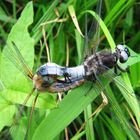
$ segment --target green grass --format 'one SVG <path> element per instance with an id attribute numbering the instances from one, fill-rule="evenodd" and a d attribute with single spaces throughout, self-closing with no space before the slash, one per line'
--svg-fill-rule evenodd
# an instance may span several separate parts
<path id="1" fill-rule="evenodd" d="M 84 40 L 83 36 L 85 27 L 85 14 L 88 14 L 88 20 L 91 22 L 94 17 L 98 19 L 100 23 L 101 32 L 101 39 L 100 46 L 105 46 L 105 48 L 110 48 L 114 51 L 115 44 L 124 43 L 127 45 L 131 52 L 132 56 L 126 64 L 122 65 L 122 67 L 130 66 L 130 72 L 124 73 L 119 76 L 115 76 L 114 82 L 110 85 L 109 85 L 106 78 L 104 76 L 100 77 L 105 88 L 105 93 L 110 103 L 102 109 L 99 114 L 95 115 L 92 120 L 88 120 L 90 116 L 98 107 L 102 102 L 99 90 L 95 84 L 93 89 L 85 97 L 85 95 L 89 88 L 91 83 L 87 82 L 84 85 L 70 91 L 68 93 L 61 102 L 57 103 L 56 99 L 56 95 L 46 93 L 40 94 L 36 104 L 36 108 L 34 112 L 28 139 L 38 140 L 37 139 L 47 140 L 56 139 L 65 139 L 65 134 L 64 130 L 67 126 L 68 131 L 68 135 L 72 140 L 81 139 L 108 139 L 122 139 L 120 140 L 130 139 L 134 140 L 139 139 L 139 137 L 137 129 L 132 118 L 136 120 L 136 124 L 140 127 L 140 111 L 139 98 L 135 98 L 139 96 L 140 82 L 140 78 L 139 73 L 140 69 L 139 42 L 140 40 L 138 28 L 139 23 L 137 18 L 138 12 L 138 7 L 134 0 L 114 0 L 113 2 L 109 0 L 105 0 L 102 9 L 102 16 L 101 20 L 91 8 L 97 6 L 97 1 L 90 0 L 86 1 L 76 1 L 70 0 L 65 2 L 55 1 L 41 2 L 29 2 L 13 1 L 13 3 L 1 2 L 0 13 L 0 19 L 2 24 L 0 26 L 1 47 L 4 47 L 4 41 L 10 42 L 12 40 L 16 43 L 25 60 L 34 73 L 39 66 L 47 61 L 45 45 L 40 45 L 40 40 L 43 40 L 42 28 L 44 27 L 46 33 L 46 39 L 50 49 L 51 61 L 64 66 L 66 65 L 67 53 L 67 49 L 69 54 L 69 66 L 75 66 L 81 63 L 83 58 Z M 26 97 L 30 92 L 33 86 L 31 81 L 24 76 L 23 73 L 18 70 L 5 54 L 8 52 L 4 48 L 1 54 L 0 52 L 0 128 L 1 132 L 0 139 L 7 139 L 9 132 L 13 140 L 24 139 L 29 118 L 30 109 L 36 93 L 31 97 L 27 104 L 27 108 L 18 122 L 21 125 L 12 125 L 14 113 L 17 113 L 17 105 L 22 105 Z M 79 134 L 77 132 L 86 119 L 87 121 L 86 126 Z M 7 132 L 6 126 L 10 127 L 8 134 Z M 116 78 L 121 82 L 117 82 Z M 71 19 L 75 16 L 74 20 Z M 66 48 L 67 45 L 69 49 Z M 44 26 L 40 25 L 45 24 Z"/>

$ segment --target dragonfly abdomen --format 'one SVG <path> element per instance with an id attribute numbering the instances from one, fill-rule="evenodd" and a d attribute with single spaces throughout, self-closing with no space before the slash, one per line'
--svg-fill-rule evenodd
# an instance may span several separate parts
<path id="1" fill-rule="evenodd" d="M 63 67 L 54 63 L 47 63 L 43 65 L 37 70 L 37 74 L 43 76 L 53 75 L 60 76 L 66 76 L 64 75 L 68 74 L 68 77 L 80 77 L 85 75 L 85 70 L 83 65 L 82 65 L 75 67 Z"/>
<path id="2" fill-rule="evenodd" d="M 69 77 L 73 78 L 72 77 L 78 78 L 79 77 L 84 77 L 85 75 L 85 70 L 83 65 L 79 65 L 81 66 L 71 67 L 65 67 L 63 70 L 64 75 L 66 72 L 69 76 Z"/>

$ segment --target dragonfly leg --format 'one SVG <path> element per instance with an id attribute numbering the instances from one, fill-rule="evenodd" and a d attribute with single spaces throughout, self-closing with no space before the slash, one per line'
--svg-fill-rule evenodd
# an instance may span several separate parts
<path id="1" fill-rule="evenodd" d="M 25 138 L 23 139 L 27 140 L 28 139 L 29 131 L 31 124 L 33 114 L 36 102 L 39 95 L 39 92 L 37 92 L 37 95 L 36 95 L 34 100 L 32 106 L 30 113 L 30 116 L 28 122 L 27 130 L 25 136 Z"/>
<path id="2" fill-rule="evenodd" d="M 72 83 L 71 79 L 68 77 L 70 77 L 68 73 L 64 73 L 63 76 L 64 74 L 65 82 L 69 82 Z"/>
<path id="3" fill-rule="evenodd" d="M 21 116 L 25 106 L 27 102 L 33 93 L 34 93 L 35 89 L 34 87 L 32 90 L 28 95 L 24 101 L 22 105 L 17 113 L 14 118 L 14 123 L 13 121 L 14 125 L 18 119 L 19 120 Z"/>

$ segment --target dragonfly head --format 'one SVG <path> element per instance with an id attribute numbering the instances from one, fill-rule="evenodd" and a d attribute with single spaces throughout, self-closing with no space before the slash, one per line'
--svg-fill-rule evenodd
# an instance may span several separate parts
<path id="1" fill-rule="evenodd" d="M 117 55 L 118 53 L 118 58 L 120 62 L 121 63 L 125 63 L 128 59 L 130 55 L 129 49 L 127 48 L 123 45 L 117 45 L 116 49 Z"/>

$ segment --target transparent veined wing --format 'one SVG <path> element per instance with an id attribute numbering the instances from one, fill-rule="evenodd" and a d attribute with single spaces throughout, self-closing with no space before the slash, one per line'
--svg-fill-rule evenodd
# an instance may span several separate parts
<path id="1" fill-rule="evenodd" d="M 139 104 L 138 102 L 140 98 L 135 95 L 133 90 L 127 85 L 126 85 L 121 77 L 116 75 L 113 70 L 110 70 L 108 71 L 102 75 L 98 76 L 95 83 L 92 83 L 92 88 L 94 88 L 95 92 L 100 93 L 104 93 L 108 100 L 108 104 L 112 110 L 112 113 L 110 117 L 115 118 L 117 123 L 119 127 L 120 125 L 122 129 L 127 135 L 130 139 L 139 139 L 139 117 L 140 109 Z M 117 96 L 121 96 L 122 95 L 125 99 L 125 101 L 123 101 L 123 105 L 125 104 L 128 108 L 132 108 L 131 109 L 132 114 L 136 117 L 136 120 L 134 122 L 134 118 L 130 116 L 129 115 L 130 115 L 128 110 L 124 111 L 125 110 L 121 108 L 122 104 L 121 106 L 118 102 Z M 117 86 L 119 90 L 117 90 L 116 86 L 113 86 L 112 83 L 115 83 Z M 130 120 L 128 120 L 128 115 L 130 117 Z M 118 95 L 118 93 L 121 93 L 121 95 Z M 89 91 L 90 92 L 89 90 L 87 93 L 87 95 Z M 106 114 L 104 113 L 103 113 L 104 115 Z M 101 113 L 102 115 L 102 110 Z"/>
<path id="2" fill-rule="evenodd" d="M 9 43 L 8 41 L 5 47 L 4 48 L 4 53 L 5 55 L 15 66 L 17 68 L 26 76 L 31 79 L 33 78 L 33 74 L 31 69 L 29 67 L 22 55 L 15 43 L 16 42 L 12 41 Z"/>
<path id="3" fill-rule="evenodd" d="M 98 0 L 96 6 L 97 4 L 96 8 L 93 8 L 97 10 L 94 10 L 98 16 L 99 17 L 98 18 L 96 18 L 92 16 L 92 17 L 87 14 L 85 14 L 85 41 L 84 46 L 85 52 L 84 57 L 87 57 L 97 52 L 100 41 L 100 20 L 99 16 L 100 18 L 101 16 L 102 4 L 102 0 Z M 88 18 L 92 19 L 91 22 Z"/>

